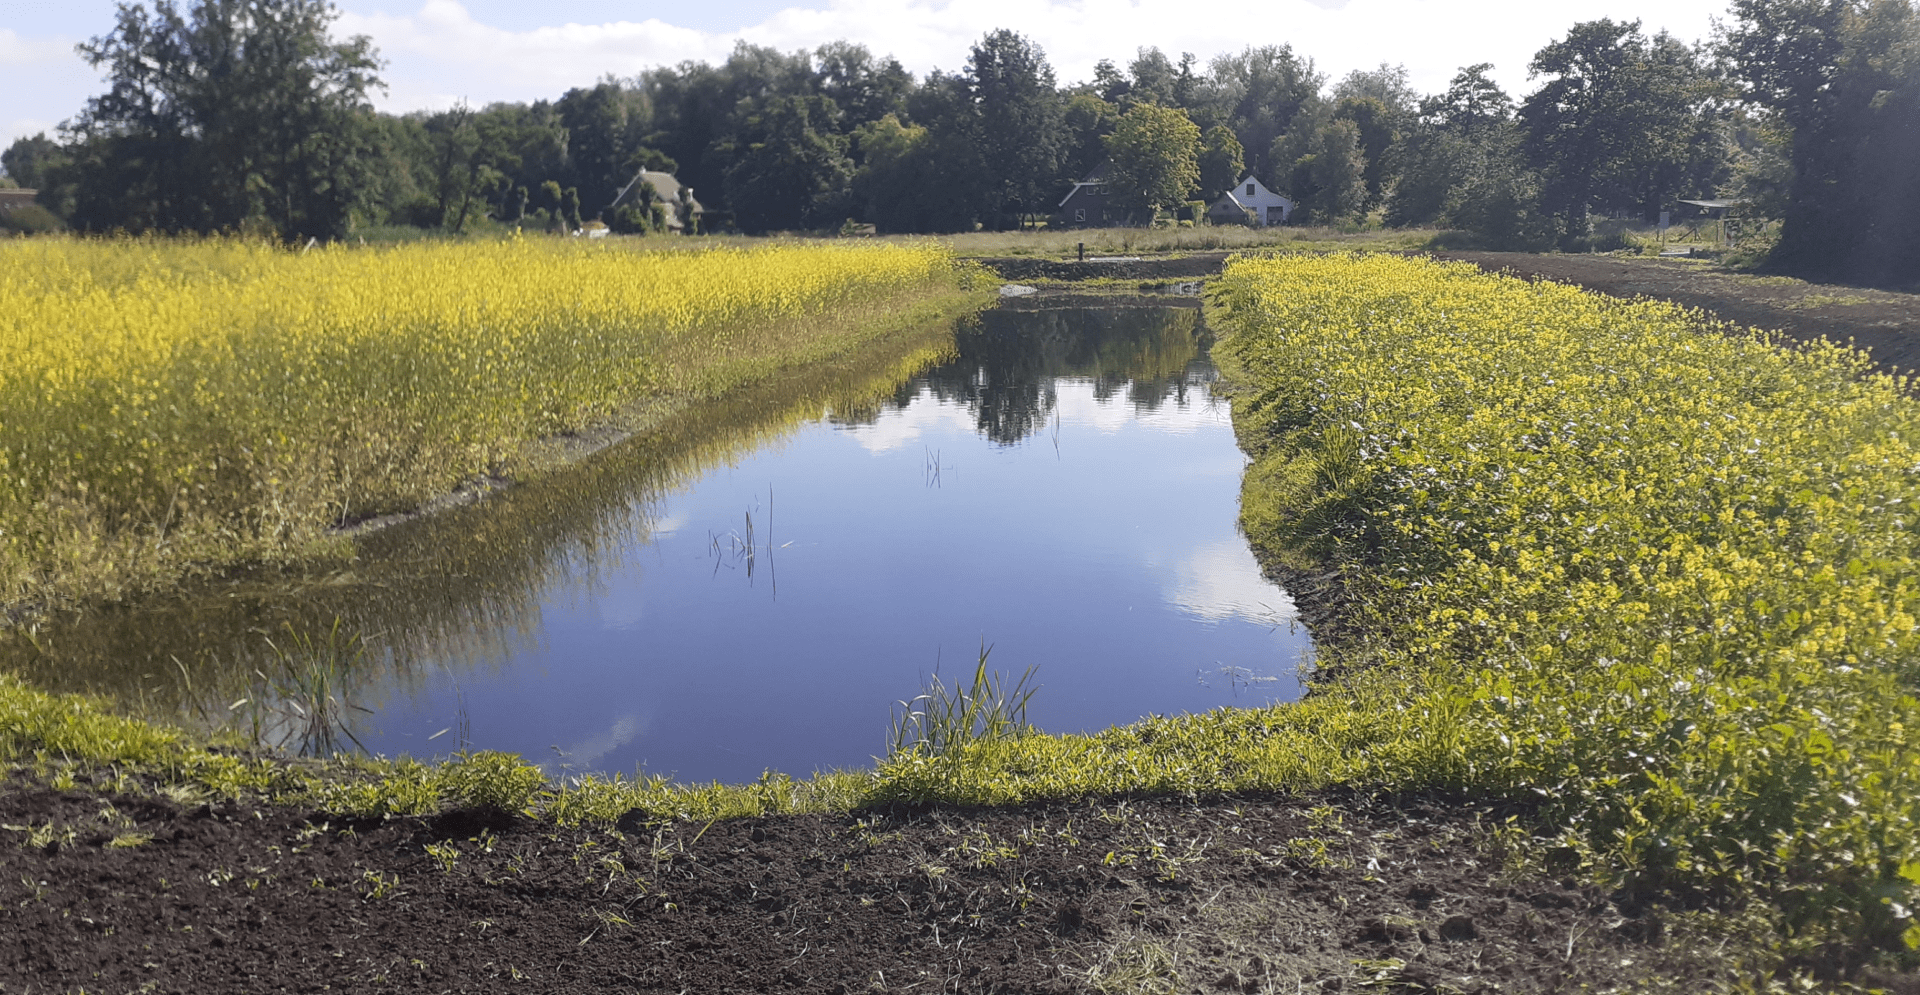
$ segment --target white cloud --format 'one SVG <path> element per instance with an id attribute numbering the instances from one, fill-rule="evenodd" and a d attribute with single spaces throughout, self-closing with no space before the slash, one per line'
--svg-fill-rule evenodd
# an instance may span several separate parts
<path id="1" fill-rule="evenodd" d="M 840 426 L 841 430 L 852 436 L 857 443 L 871 453 L 884 453 L 915 443 L 928 433 L 950 432 L 970 436 L 978 432 L 975 417 L 965 405 L 935 400 L 924 388 L 906 407 L 899 409 L 886 408 L 875 423 Z"/>
<path id="2" fill-rule="evenodd" d="M 53 36 L 23 36 L 10 29 L 0 28 L 0 69 L 17 69 L 52 65 L 68 60 L 77 60 L 72 41 Z"/>
<path id="3" fill-rule="evenodd" d="M 345 12 L 335 26 L 338 36 L 368 34 L 390 64 L 384 75 L 391 89 L 382 102 L 388 109 L 400 111 L 444 107 L 462 98 L 478 105 L 500 100 L 552 99 L 568 88 L 588 84 L 608 73 L 630 77 L 644 68 L 686 60 L 719 61 L 733 46 L 730 37 L 673 26 L 653 17 L 641 22 L 618 21 L 594 25 L 569 23 L 513 32 L 479 22 L 456 0 L 428 0 L 417 13 L 405 16 Z"/>
<path id="4" fill-rule="evenodd" d="M 608 730 L 585 739 L 563 750 L 565 758 L 547 761 L 544 767 L 555 767 L 563 763 L 577 769 L 589 768 L 603 757 L 637 738 L 643 730 L 641 721 L 634 714 L 618 718 Z"/>
<path id="5" fill-rule="evenodd" d="M 1062 379 L 1056 381 L 1057 410 L 1062 425 L 1091 427 L 1103 433 L 1113 433 L 1132 426 L 1172 434 L 1188 434 L 1203 427 L 1225 423 L 1228 419 L 1225 409 L 1196 400 L 1181 404 L 1168 399 L 1152 410 L 1137 410 L 1123 389 L 1103 399 L 1096 396 L 1094 383 L 1090 380 Z"/>
<path id="6" fill-rule="evenodd" d="M 1263 577 L 1253 556 L 1244 541 L 1230 540 L 1200 548 L 1179 563 L 1174 572 L 1173 585 L 1165 593 L 1168 602 L 1206 621 L 1217 622 L 1236 617 L 1262 625 L 1287 624 L 1296 618 L 1295 606 L 1286 592 Z"/>
<path id="7" fill-rule="evenodd" d="M 18 138 L 55 130 L 59 122 L 78 114 L 88 98 L 100 90 L 99 75 L 74 52 L 74 39 L 53 35 L 23 35 L 10 29 L 0 29 L 0 93 L 6 93 L 10 116 L 0 120 L 0 149 Z"/>
<path id="8" fill-rule="evenodd" d="M 1705 37 L 1724 0 L 1575 0 L 1560 4 L 1442 2 L 1438 0 L 1268 0 L 1251 8 L 1242 0 L 976 0 L 948 3 L 848 0 L 788 8 L 736 32 L 718 32 L 679 27 L 656 18 L 591 24 L 570 23 L 514 32 L 477 21 L 457 0 L 428 0 L 417 12 L 405 16 L 347 13 L 338 25 L 342 32 L 370 34 L 391 61 L 389 105 L 396 109 L 443 105 L 461 96 L 473 101 L 548 98 L 609 73 L 628 77 L 646 68 L 689 60 L 721 61 L 738 40 L 793 51 L 844 38 L 895 56 L 916 73 L 962 67 L 970 45 L 988 30 L 1008 26 L 1043 45 L 1063 83 L 1088 78 L 1101 57 L 1125 63 L 1140 46 L 1156 45 L 1171 54 L 1192 50 L 1203 59 L 1252 44 L 1289 43 L 1332 77 L 1384 63 L 1405 64 L 1421 90 L 1438 90 L 1462 64 L 1491 61 L 1498 80 L 1516 95 L 1527 89 L 1525 65 L 1533 52 L 1577 21 L 1607 16 L 1618 20 L 1643 19 L 1648 33 L 1666 28 L 1687 41 Z"/>

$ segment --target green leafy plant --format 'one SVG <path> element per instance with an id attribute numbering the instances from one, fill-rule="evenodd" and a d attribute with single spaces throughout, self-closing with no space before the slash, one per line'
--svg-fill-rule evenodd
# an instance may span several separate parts
<path id="1" fill-rule="evenodd" d="M 534 796 L 545 784 L 545 774 L 538 768 L 525 763 L 517 756 L 490 750 L 462 755 L 440 770 L 439 781 L 441 792 L 456 805 L 506 812 L 519 812 L 528 808 Z"/>
<path id="2" fill-rule="evenodd" d="M 1037 668 L 1029 667 L 1009 689 L 999 671 L 988 673 L 987 664 L 992 647 L 982 646 L 970 684 L 947 686 L 935 672 L 921 694 L 907 701 L 897 702 L 889 733 L 889 755 L 907 754 L 952 755 L 964 750 L 971 743 L 1015 739 L 1033 731 L 1026 719 L 1027 704 L 1038 687 L 1027 687 Z"/>

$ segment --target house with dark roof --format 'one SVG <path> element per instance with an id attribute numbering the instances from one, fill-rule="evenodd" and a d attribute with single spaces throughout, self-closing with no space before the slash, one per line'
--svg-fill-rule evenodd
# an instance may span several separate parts
<path id="1" fill-rule="evenodd" d="M 1111 161 L 1102 159 L 1081 181 L 1077 182 L 1060 203 L 1054 215 L 1059 227 L 1107 226 L 1121 224 L 1126 218 L 1117 205 L 1107 178 Z"/>
<path id="2" fill-rule="evenodd" d="M 38 191 L 34 189 L 20 188 L 5 188 L 0 190 L 0 212 L 9 212 L 15 208 L 27 206 L 35 203 Z"/>
<path id="3" fill-rule="evenodd" d="M 654 194 L 666 207 L 666 227 L 670 232 L 683 234 L 689 231 L 699 232 L 699 220 L 706 210 L 693 196 L 693 188 L 682 185 L 672 173 L 642 169 L 619 192 L 607 209 L 611 211 L 632 203 L 639 197 L 644 185 L 650 185 Z"/>

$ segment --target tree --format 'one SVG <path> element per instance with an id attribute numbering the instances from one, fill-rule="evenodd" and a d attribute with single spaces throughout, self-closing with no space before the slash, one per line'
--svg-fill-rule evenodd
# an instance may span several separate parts
<path id="1" fill-rule="evenodd" d="M 1635 207 L 1649 214 L 1680 193 L 1679 180 L 1703 131 L 1700 113 L 1706 97 L 1704 77 L 1688 52 L 1663 35 L 1651 42 L 1639 33 L 1640 22 L 1616 22 L 1604 19 L 1576 24 L 1565 38 L 1540 49 L 1530 64 L 1530 75 L 1548 78 L 1521 106 L 1528 155 L 1544 177 L 1543 207 L 1561 220 L 1563 244 L 1571 245 L 1588 236 L 1590 211 L 1596 206 Z"/>
<path id="2" fill-rule="evenodd" d="M 839 112 L 831 100 L 822 96 L 775 97 L 745 123 L 745 154 L 739 154 L 724 176 L 724 189 L 738 226 L 748 232 L 803 229 L 835 223 L 846 217 L 848 184 L 853 173 L 846 137 L 817 127 L 816 122 L 832 122 Z"/>
<path id="3" fill-rule="evenodd" d="M 1276 140 L 1271 154 L 1275 162 L 1290 162 L 1286 186 L 1296 205 L 1296 216 L 1322 224 L 1338 223 L 1352 219 L 1364 208 L 1367 196 L 1365 179 L 1366 161 L 1359 145 L 1360 132 L 1352 120 L 1333 118 L 1322 108 L 1311 122 L 1297 120 L 1290 133 Z"/>
<path id="4" fill-rule="evenodd" d="M 68 160 L 62 147 L 43 132 L 30 137 L 17 137 L 0 156 L 0 166 L 21 188 L 35 189 L 51 186 L 51 170 Z"/>
<path id="5" fill-rule="evenodd" d="M 1424 122 L 1464 135 L 1470 135 L 1481 129 L 1496 126 L 1511 120 L 1514 112 L 1513 100 L 1490 78 L 1493 63 L 1480 63 L 1462 68 L 1451 80 L 1447 91 L 1420 101 L 1419 112 Z"/>
<path id="6" fill-rule="evenodd" d="M 1219 56 L 1211 61 L 1207 92 L 1197 100 L 1206 119 L 1230 126 L 1246 148 L 1264 157 L 1275 139 L 1286 133 L 1299 111 L 1317 99 L 1326 77 L 1315 69 L 1313 61 L 1297 56 L 1289 45 L 1250 47 L 1237 54 Z M 1250 163 L 1256 172 L 1265 172 L 1270 180 L 1275 178 L 1263 162 Z"/>
<path id="7" fill-rule="evenodd" d="M 1379 102 L 1388 113 L 1395 127 L 1407 127 L 1418 113 L 1421 95 L 1411 87 L 1408 71 L 1404 65 L 1392 66 L 1382 62 L 1376 70 L 1356 70 L 1351 72 L 1334 87 L 1333 96 L 1336 101 L 1351 99 L 1371 99 Z"/>
<path id="8" fill-rule="evenodd" d="M 877 60 L 865 46 L 845 41 L 837 41 L 820 46 L 814 53 L 816 86 L 819 93 L 833 101 L 840 115 L 835 128 L 845 133 L 903 110 L 906 97 L 914 88 L 914 79 L 897 60 L 891 57 Z"/>
<path id="9" fill-rule="evenodd" d="M 1117 108 L 1093 93 L 1082 92 L 1074 94 L 1067 99 L 1064 115 L 1064 126 L 1067 136 L 1060 172 L 1066 180 L 1075 181 L 1088 175 L 1107 156 L 1103 138 L 1112 133 L 1119 114 Z"/>
<path id="10" fill-rule="evenodd" d="M 1365 207 L 1372 207 L 1382 200 L 1389 177 L 1389 154 L 1400 139 L 1395 113 L 1376 97 L 1349 97 L 1340 98 L 1334 108 L 1334 119 L 1351 122 L 1355 126 L 1359 152 L 1364 160 Z"/>
<path id="11" fill-rule="evenodd" d="M 114 32 L 79 46 L 80 54 L 108 75 L 109 92 L 92 98 L 70 129 L 75 138 L 76 219 L 83 227 L 213 231 L 260 223 L 286 238 L 344 234 L 372 157 L 365 130 L 379 61 L 364 36 L 335 44 L 327 33 L 338 13 L 323 0 L 198 0 L 184 13 L 169 0 L 155 0 L 151 10 L 139 4 L 121 4 Z"/>
<path id="12" fill-rule="evenodd" d="M 1920 158 L 1920 16 L 1903 0 L 1737 0 L 1719 52 L 1742 96 L 1767 114 L 1767 126 L 1785 147 L 1787 166 L 1781 235 L 1769 260 L 1773 265 L 1806 274 L 1909 285 L 1920 270 L 1920 171 L 1912 167 Z"/>
<path id="13" fill-rule="evenodd" d="M 976 120 L 974 134 L 993 193 L 999 202 L 982 207 L 1029 216 L 1037 214 L 1046 202 L 1063 153 L 1063 104 L 1055 87 L 1055 76 L 1040 45 L 1012 31 L 1001 29 L 990 32 L 971 48 L 966 80 Z"/>
<path id="14" fill-rule="evenodd" d="M 564 212 L 565 198 L 564 193 L 558 181 L 549 179 L 540 184 L 536 207 L 546 213 L 549 231 L 557 228 L 564 223 Z"/>
<path id="15" fill-rule="evenodd" d="M 511 151 L 497 114 L 476 114 L 462 102 L 450 110 L 429 116 L 424 124 L 433 146 L 433 184 L 438 224 L 459 233 L 476 213 L 484 214 L 485 206 L 495 192 L 506 195 L 510 190 L 509 174 L 520 166 L 520 158 Z"/>
<path id="16" fill-rule="evenodd" d="M 582 215 L 595 218 L 633 178 L 627 162 L 640 145 L 651 119 L 645 92 L 628 89 L 617 80 L 609 77 L 592 87 L 568 90 L 554 106 L 566 137 L 566 174 L 582 192 Z"/>
<path id="17" fill-rule="evenodd" d="M 1244 150 L 1238 138 L 1231 129 L 1224 125 L 1216 125 L 1205 132 L 1199 163 L 1200 176 L 1199 185 L 1202 199 L 1210 202 L 1219 198 L 1245 174 Z"/>
<path id="18" fill-rule="evenodd" d="M 1137 105 L 1120 117 L 1113 133 L 1104 140 L 1111 162 L 1109 182 L 1123 204 L 1152 213 L 1184 201 L 1200 181 L 1199 157 L 1201 145 L 1201 131 L 1180 109 L 1145 103 Z"/>

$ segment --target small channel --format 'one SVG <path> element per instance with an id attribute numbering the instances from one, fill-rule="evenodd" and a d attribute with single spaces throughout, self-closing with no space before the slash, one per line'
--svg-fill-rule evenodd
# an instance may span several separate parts
<path id="1" fill-rule="evenodd" d="M 784 384 L 785 397 L 705 410 L 689 424 L 607 450 L 584 465 L 470 506 L 363 538 L 356 561 L 324 574 L 252 577 L 162 604 L 118 609 L 0 643 L 10 662 L 42 686 L 108 692 L 141 712 L 223 723 L 247 712 L 231 706 L 295 644 L 364 646 L 348 683 L 353 737 L 373 752 L 433 756 L 464 746 L 514 751 L 553 770 L 661 773 L 685 780 L 749 781 L 769 769 L 795 773 L 866 765 L 883 750 L 888 711 L 936 670 L 948 681 L 969 676 L 983 646 L 1002 674 L 1036 669 L 1029 718 L 1044 731 L 1089 731 L 1147 716 L 1294 699 L 1313 648 L 1285 592 L 1264 579 L 1234 523 L 1242 468 L 1198 309 L 1135 301 L 1025 298 L 805 383 Z"/>

